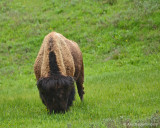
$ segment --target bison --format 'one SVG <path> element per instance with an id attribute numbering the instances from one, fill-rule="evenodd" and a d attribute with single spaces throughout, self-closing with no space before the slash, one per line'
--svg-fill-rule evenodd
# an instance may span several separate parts
<path id="1" fill-rule="evenodd" d="M 75 96 L 75 92 L 74 81 L 76 82 L 78 93 L 81 100 L 83 100 L 84 90 L 83 84 L 84 80 L 84 70 L 82 54 L 78 45 L 73 41 L 69 40 L 62 35 L 53 31 L 46 36 L 45 37 L 42 44 L 34 65 L 34 70 L 37 81 L 37 87 L 39 91 L 40 97 L 43 103 L 47 108 L 48 109 L 50 114 L 54 111 L 54 113 L 61 113 L 59 112 L 65 113 L 69 108 L 72 104 Z"/>

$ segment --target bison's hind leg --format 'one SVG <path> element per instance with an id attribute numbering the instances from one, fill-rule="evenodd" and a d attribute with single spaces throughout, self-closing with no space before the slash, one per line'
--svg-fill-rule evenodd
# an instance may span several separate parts
<path id="1" fill-rule="evenodd" d="M 78 79 L 76 83 L 77 85 L 78 93 L 81 100 L 82 102 L 83 100 L 84 90 L 83 83 L 79 80 Z"/>
<path id="2" fill-rule="evenodd" d="M 83 85 L 84 79 L 84 73 L 83 64 L 82 66 L 81 73 L 79 75 L 78 79 L 76 81 L 78 92 L 79 96 L 81 100 L 82 101 L 83 101 L 84 89 Z"/>

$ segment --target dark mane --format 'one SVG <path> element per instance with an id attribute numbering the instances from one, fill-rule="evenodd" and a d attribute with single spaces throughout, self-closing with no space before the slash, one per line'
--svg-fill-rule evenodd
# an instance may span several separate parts
<path id="1" fill-rule="evenodd" d="M 49 59 L 48 57 L 49 61 L 50 73 L 50 75 L 59 74 L 60 74 L 60 71 L 58 66 L 57 63 L 56 55 L 55 55 L 54 51 L 51 51 L 52 48 L 54 43 L 53 37 L 50 37 L 49 40 L 49 52 L 50 50 L 49 55 Z"/>

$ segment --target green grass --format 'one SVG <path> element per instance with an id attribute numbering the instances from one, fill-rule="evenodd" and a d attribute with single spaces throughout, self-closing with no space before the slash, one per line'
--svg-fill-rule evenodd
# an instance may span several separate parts
<path id="1" fill-rule="evenodd" d="M 160 128 L 160 38 L 160 0 L 84 0 L 69 0 L 65 1 L 53 0 L 34 0 L 30 1 L 20 0 L 1 0 L 0 3 L 0 98 L 0 127 L 4 128 L 9 127 L 61 127 L 124 127 L 129 123 L 134 127 L 142 125 L 147 128 L 152 124 Z M 85 72 L 85 89 L 84 102 L 82 103 L 77 95 L 73 105 L 66 114 L 56 114 L 48 115 L 45 107 L 41 102 L 36 85 L 36 81 L 33 70 L 33 64 L 45 35 L 52 31 L 59 32 L 69 39 L 73 40 L 78 43 L 83 53 Z"/>

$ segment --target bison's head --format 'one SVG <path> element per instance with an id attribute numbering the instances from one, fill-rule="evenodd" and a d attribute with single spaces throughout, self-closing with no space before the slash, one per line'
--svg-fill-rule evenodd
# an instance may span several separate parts
<path id="1" fill-rule="evenodd" d="M 68 76 L 56 75 L 52 75 L 54 76 L 39 79 L 37 83 L 37 86 L 39 90 L 40 96 L 42 100 L 42 101 L 49 111 L 50 115 L 54 110 L 54 113 L 58 113 L 60 112 L 64 113 L 69 107 L 70 106 L 71 106 L 74 99 L 75 94 L 74 81 L 72 77 Z"/>

